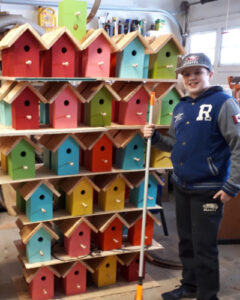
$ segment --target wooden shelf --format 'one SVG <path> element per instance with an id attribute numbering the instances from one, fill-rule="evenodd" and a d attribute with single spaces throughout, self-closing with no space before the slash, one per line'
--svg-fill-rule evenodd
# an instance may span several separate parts
<path id="1" fill-rule="evenodd" d="M 26 269 L 38 268 L 44 266 L 55 265 L 69 262 L 79 260 L 86 260 L 96 258 L 103 257 L 128 253 L 139 252 L 140 250 L 140 246 L 130 246 L 128 242 L 123 242 L 121 249 L 116 249 L 108 251 L 95 250 L 91 252 L 91 254 L 83 256 L 75 257 L 69 257 L 64 251 L 64 249 L 57 244 L 52 250 L 52 259 L 49 261 L 33 263 L 29 263 L 26 258 L 25 253 L 24 247 L 20 239 L 14 242 L 14 243 L 19 253 L 19 258 L 22 263 Z M 145 251 L 149 251 L 163 249 L 163 246 L 154 240 L 153 241 L 151 246 L 145 246 Z"/>

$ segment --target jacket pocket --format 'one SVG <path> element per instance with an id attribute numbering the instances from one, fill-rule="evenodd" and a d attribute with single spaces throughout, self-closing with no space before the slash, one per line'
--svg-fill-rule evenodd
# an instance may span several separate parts
<path id="1" fill-rule="evenodd" d="M 208 157 L 207 160 L 209 169 L 212 175 L 215 176 L 219 175 L 219 171 L 218 169 L 213 162 L 212 157 Z"/>

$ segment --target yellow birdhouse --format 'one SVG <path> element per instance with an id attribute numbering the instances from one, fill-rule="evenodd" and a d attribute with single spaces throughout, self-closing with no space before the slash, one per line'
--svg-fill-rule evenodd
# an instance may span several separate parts
<path id="1" fill-rule="evenodd" d="M 172 155 L 168 152 L 164 152 L 157 149 L 153 147 L 151 149 L 151 161 L 150 163 L 151 167 L 158 168 L 172 168 L 172 164 L 170 156 Z"/>

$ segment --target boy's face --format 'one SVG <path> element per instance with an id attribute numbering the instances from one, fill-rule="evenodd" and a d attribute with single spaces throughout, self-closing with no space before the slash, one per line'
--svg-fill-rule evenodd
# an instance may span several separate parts
<path id="1" fill-rule="evenodd" d="M 182 74 L 184 86 L 187 91 L 192 98 L 196 98 L 198 96 L 205 90 L 209 87 L 209 82 L 213 75 L 213 72 L 209 72 L 209 70 L 203 67 L 190 67 L 183 70 Z"/>

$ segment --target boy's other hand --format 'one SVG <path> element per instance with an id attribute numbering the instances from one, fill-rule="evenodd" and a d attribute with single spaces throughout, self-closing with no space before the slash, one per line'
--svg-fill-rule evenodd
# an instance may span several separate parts
<path id="1" fill-rule="evenodd" d="M 144 138 L 148 139 L 148 138 L 152 137 L 153 134 L 155 130 L 155 125 L 150 125 L 148 124 L 144 126 L 141 130 L 144 136 Z"/>
<path id="2" fill-rule="evenodd" d="M 224 203 L 225 203 L 232 199 L 232 196 L 229 195 L 222 190 L 218 191 L 213 197 L 215 199 L 219 197 L 220 197 L 221 202 Z"/>

